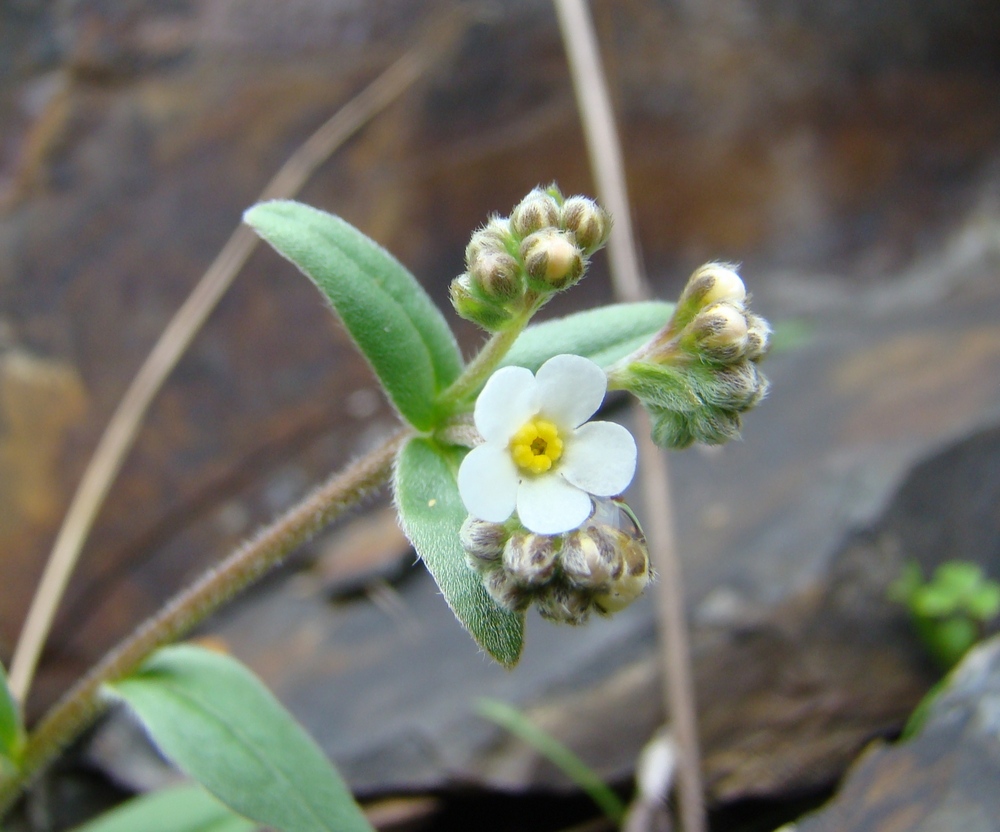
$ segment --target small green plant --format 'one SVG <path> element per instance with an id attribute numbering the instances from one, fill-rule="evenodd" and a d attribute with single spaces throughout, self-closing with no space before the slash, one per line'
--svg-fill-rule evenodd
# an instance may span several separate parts
<path id="1" fill-rule="evenodd" d="M 889 592 L 890 598 L 906 606 L 921 639 L 935 660 L 946 670 L 954 666 L 974 644 L 982 638 L 986 625 L 1000 614 L 1000 584 L 986 577 L 977 563 L 956 560 L 946 562 L 937 567 L 932 578 L 925 581 L 918 563 L 908 562 L 899 578 L 891 586 Z"/>
<path id="2" fill-rule="evenodd" d="M 636 442 L 625 426 L 593 419 L 610 388 L 631 392 L 651 414 L 653 439 L 662 447 L 683 448 L 695 442 L 718 444 L 738 436 L 742 415 L 764 397 L 768 384 L 756 366 L 769 347 L 770 327 L 749 309 L 746 289 L 733 267 L 710 263 L 694 273 L 676 305 L 654 302 L 607 306 L 530 327 L 542 306 L 583 279 L 591 257 L 607 241 L 612 219 L 595 201 L 550 187 L 533 189 L 511 212 L 475 232 L 466 251 L 466 271 L 451 284 L 455 312 L 483 328 L 491 336 L 475 357 L 465 362 L 445 317 L 408 270 L 380 246 L 340 218 L 292 201 L 263 202 L 246 212 L 245 222 L 316 284 L 371 367 L 401 419 L 399 431 L 261 532 L 181 594 L 102 661 L 30 733 L 25 731 L 17 705 L 0 676 L 0 812 L 7 810 L 28 782 L 111 701 L 125 702 L 167 756 L 233 811 L 224 828 L 246 828 L 241 818 L 285 832 L 363 832 L 371 828 L 335 770 L 304 731 L 254 676 L 234 659 L 193 646 L 169 646 L 323 526 L 389 481 L 401 525 L 459 622 L 486 653 L 507 668 L 517 664 L 523 648 L 525 612 L 533 604 L 546 619 L 573 624 L 618 612 L 641 594 L 651 578 L 647 545 L 636 516 L 621 498 L 637 467 Z M 202 829 L 193 821 L 176 832 Z"/>

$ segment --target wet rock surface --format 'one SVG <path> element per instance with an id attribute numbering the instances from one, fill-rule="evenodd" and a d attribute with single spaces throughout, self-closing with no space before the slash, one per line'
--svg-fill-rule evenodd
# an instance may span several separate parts
<path id="1" fill-rule="evenodd" d="M 836 797 L 827 807 L 789 828 L 788 832 L 822 832 L 848 829 L 857 832 L 878 832 L 901 829 L 923 832 L 948 829 L 987 832 L 1000 829 L 1000 799 L 996 787 L 1000 773 L 1000 640 L 994 639 L 975 648 L 953 672 L 946 687 L 934 701 L 924 725 L 915 739 L 893 745 L 874 744 L 848 772 Z"/>
<path id="2" fill-rule="evenodd" d="M 904 559 L 973 558 L 998 577 L 996 481 L 1000 411 L 1000 80 L 995 3 L 784 5 L 594 3 L 620 118 L 644 259 L 664 298 L 674 295 L 693 266 L 710 257 L 740 260 L 757 310 L 779 325 L 779 347 L 765 364 L 774 392 L 747 421 L 743 441 L 718 451 L 671 455 L 694 644 L 707 778 L 715 802 L 831 784 L 871 737 L 895 732 L 935 676 L 898 610 L 882 594 Z M 406 47 L 446 4 L 385 0 L 365 5 L 234 0 L 110 4 L 86 0 L 73 3 L 0 5 L 0 546 L 7 589 L 0 597 L 0 658 L 6 661 L 66 503 L 105 421 L 145 353 L 272 172 L 302 139 Z M 211 625 L 295 710 L 362 793 L 475 784 L 511 789 L 566 784 L 543 762 L 473 715 L 474 698 L 485 694 L 515 702 L 610 778 L 625 779 L 640 747 L 661 719 L 651 599 L 578 631 L 530 619 L 523 665 L 507 674 L 480 656 L 385 518 L 347 540 L 326 535 Z M 394 421 L 365 367 L 307 283 L 267 251 L 252 260 L 159 397 L 99 520 L 59 621 L 29 711 L 33 714 L 172 591 L 389 429 Z M 472 9 L 461 36 L 413 91 L 364 129 L 310 183 L 301 198 L 343 215 L 401 256 L 442 303 L 471 229 L 539 183 L 557 179 L 567 192 L 591 189 L 561 45 L 549 5 L 527 2 Z M 602 261 L 587 282 L 551 309 L 557 314 L 610 297 Z M 370 571 L 342 565 L 347 550 L 377 563 Z M 480 336 L 458 324 L 467 346 Z"/>

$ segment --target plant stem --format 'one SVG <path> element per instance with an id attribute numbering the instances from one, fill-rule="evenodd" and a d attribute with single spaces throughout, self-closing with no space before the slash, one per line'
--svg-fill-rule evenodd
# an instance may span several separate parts
<path id="1" fill-rule="evenodd" d="M 502 330 L 494 334 L 466 367 L 462 374 L 441 394 L 440 400 L 453 406 L 470 398 L 481 386 L 510 349 L 541 304 L 536 304 L 513 320 Z"/>
<path id="2" fill-rule="evenodd" d="M 260 578 L 292 551 L 388 480 L 395 457 L 407 439 L 413 435 L 412 429 L 404 427 L 367 455 L 351 464 L 240 547 L 167 603 L 164 607 L 109 653 L 54 706 L 29 736 L 18 775 L 0 784 L 0 818 L 12 806 L 25 786 L 73 740 L 97 718 L 107 705 L 101 691 L 103 685 L 126 676 L 133 671 L 155 650 L 183 636 L 223 604 Z"/>

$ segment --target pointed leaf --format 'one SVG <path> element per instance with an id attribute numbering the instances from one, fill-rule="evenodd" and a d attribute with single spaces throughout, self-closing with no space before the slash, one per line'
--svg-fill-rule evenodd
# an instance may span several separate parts
<path id="1" fill-rule="evenodd" d="M 433 398 L 457 377 L 463 364 L 453 335 L 441 313 L 410 272 L 384 249 L 341 218 L 293 201 L 273 201 L 256 205 L 245 213 L 244 220 L 266 241 L 312 279 L 330 302 L 358 347 L 364 353 L 400 414 L 418 429 L 425 430 L 437 424 Z"/>
<path id="2" fill-rule="evenodd" d="M 457 488 L 456 473 L 464 451 L 456 449 L 445 449 L 428 439 L 414 438 L 401 452 L 396 467 L 394 481 L 395 500 L 404 531 L 436 581 L 452 611 L 479 644 L 500 663 L 509 667 L 517 664 L 523 645 L 524 618 L 498 606 L 487 593 L 478 575 L 467 565 L 458 534 L 467 514 Z"/>
<path id="3" fill-rule="evenodd" d="M 342 780 L 316 744 L 268 690 L 246 667 L 230 657 L 187 644 L 160 649 L 133 675 L 108 686 L 109 692 L 125 701 L 138 716 L 164 754 L 237 813 L 283 832 L 371 832 L 371 828 Z"/>
<path id="4" fill-rule="evenodd" d="M 253 832 L 260 829 L 259 825 L 234 813 L 199 785 L 193 784 L 170 788 L 157 792 L 138 796 L 84 825 L 74 828 L 73 832 L 180 832 Z"/>
<path id="5" fill-rule="evenodd" d="M 24 742 L 24 731 L 19 707 L 9 688 L 5 671 L 0 663 L 0 757 L 4 757 L 15 763 L 19 758 Z"/>
<path id="6" fill-rule="evenodd" d="M 501 366 L 522 366 L 535 371 L 547 360 L 556 355 L 567 353 L 581 355 L 606 368 L 644 344 L 669 321 L 674 309 L 674 304 L 652 301 L 646 302 L 609 305 L 548 321 L 528 327 L 501 362 Z"/>

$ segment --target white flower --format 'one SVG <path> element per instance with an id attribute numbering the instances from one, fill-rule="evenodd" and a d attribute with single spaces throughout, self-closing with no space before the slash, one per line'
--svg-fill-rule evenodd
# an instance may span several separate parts
<path id="1" fill-rule="evenodd" d="M 631 483 L 636 465 L 636 444 L 626 428 L 611 422 L 587 422 L 603 402 L 607 384 L 605 372 L 596 364 L 581 356 L 565 354 L 550 358 L 534 375 L 524 367 L 503 367 L 490 377 L 475 404 L 474 417 L 476 427 L 486 442 L 468 452 L 458 472 L 458 488 L 466 508 L 475 518 L 498 523 L 506 521 L 516 509 L 521 523 L 527 530 L 540 534 L 559 534 L 578 527 L 592 512 L 591 496 L 606 497 L 619 494 Z"/>

